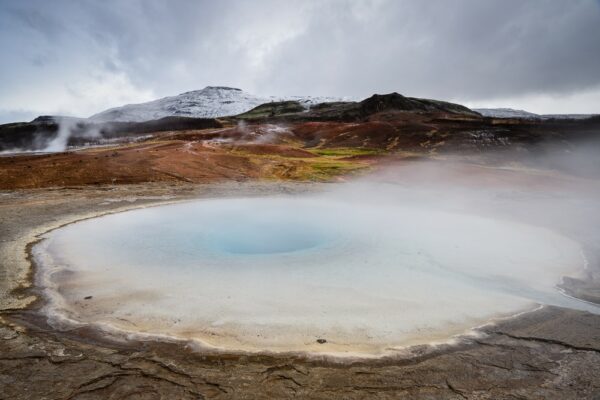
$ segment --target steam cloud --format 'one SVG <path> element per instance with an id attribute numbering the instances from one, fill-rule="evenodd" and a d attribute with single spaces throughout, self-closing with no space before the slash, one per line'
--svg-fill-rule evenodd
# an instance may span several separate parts
<path id="1" fill-rule="evenodd" d="M 100 130 L 97 126 L 91 126 L 86 129 L 82 129 L 82 124 L 74 120 L 63 118 L 57 118 L 56 121 L 58 128 L 57 135 L 47 144 L 48 145 L 39 151 L 44 152 L 61 152 L 67 149 L 70 137 L 77 136 L 80 138 L 95 139 L 101 137 Z"/>
<path id="2" fill-rule="evenodd" d="M 46 274 L 46 283 L 57 300 L 49 310 L 56 316 L 75 315 L 81 320 L 129 330 L 118 318 L 126 318 L 154 333 L 190 337 L 203 343 L 233 349 L 320 350 L 310 345 L 319 336 L 332 341 L 328 351 L 377 354 L 407 344 L 446 339 L 492 318 L 534 308 L 538 303 L 600 313 L 600 307 L 572 296 L 591 300 L 581 284 L 598 278 L 600 184 L 595 180 L 576 178 L 563 172 L 536 168 L 556 162 L 549 156 L 526 167 L 514 165 L 499 168 L 448 161 L 402 161 L 378 173 L 352 183 L 332 186 L 323 193 L 297 198 L 278 197 L 211 200 L 129 212 L 69 226 L 52 234 L 38 251 L 39 255 L 60 257 L 73 274 L 58 278 Z M 106 307 L 92 310 L 79 308 L 77 300 L 91 291 Z M 126 292 L 132 297 L 118 304 L 111 300 Z M 582 160 L 578 157 L 569 168 L 572 173 Z M 51 258 L 45 260 L 47 266 L 54 265 Z M 102 255 L 90 260 L 89 253 Z"/>

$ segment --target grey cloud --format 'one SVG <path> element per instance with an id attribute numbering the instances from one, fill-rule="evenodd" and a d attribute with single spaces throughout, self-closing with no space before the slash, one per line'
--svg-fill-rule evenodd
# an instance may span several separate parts
<path id="1" fill-rule="evenodd" d="M 48 40 L 54 40 L 64 31 L 64 27 L 56 20 L 49 15 L 41 12 L 34 8 L 14 8 L 8 7 L 7 11 L 10 16 L 14 17 L 15 21 L 22 24 L 28 28 L 41 34 L 41 37 Z"/>
<path id="2" fill-rule="evenodd" d="M 366 22 L 350 18 L 342 18 L 332 13 L 315 21 L 315 26 L 303 36 L 296 39 L 280 50 L 272 70 L 265 78 L 265 85 L 272 81 L 266 77 L 279 70 L 288 69 L 274 85 L 280 85 L 290 76 L 310 86 L 311 80 L 300 77 L 317 75 L 317 82 L 331 90 L 341 90 L 345 87 L 354 87 L 363 95 L 372 90 L 395 89 L 413 94 L 434 97 L 481 98 L 539 92 L 569 92 L 600 84 L 600 8 L 596 2 L 561 2 L 549 1 L 527 2 L 504 1 L 500 2 L 449 1 L 431 2 L 405 2 L 395 1 L 381 5 L 375 16 Z M 343 19 L 344 25 L 335 23 Z M 335 54 L 332 64 L 330 54 Z"/>
<path id="3" fill-rule="evenodd" d="M 596 0 L 546 0 L 528 1 L 506 0 L 438 0 L 424 1 L 392 0 L 343 0 L 288 2 L 274 1 L 140 1 L 28 1 L 16 2 L 0 0 L 0 52 L 13 55 L 8 63 L 0 64 L 0 106 L 6 108 L 11 98 L 11 91 L 35 95 L 36 83 L 60 82 L 66 88 L 69 79 L 84 78 L 87 70 L 101 70 L 107 74 L 124 74 L 135 87 L 163 96 L 217 84 L 236 86 L 261 94 L 315 94 L 362 97 L 372 93 L 396 91 L 415 96 L 473 101 L 540 94 L 567 95 L 600 87 L 600 2 Z M 35 69 L 22 67 L 33 60 Z M 14 108 L 24 108 L 25 104 L 15 104 Z"/>

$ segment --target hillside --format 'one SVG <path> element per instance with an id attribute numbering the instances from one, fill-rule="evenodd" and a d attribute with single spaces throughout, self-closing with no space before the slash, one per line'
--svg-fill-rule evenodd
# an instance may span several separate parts
<path id="1" fill-rule="evenodd" d="M 167 97 L 144 103 L 126 105 L 109 109 L 94 115 L 89 118 L 92 122 L 107 122 L 111 121 L 124 122 L 139 122 L 163 118 L 170 116 L 175 116 L 197 118 L 213 118 L 236 115 L 247 111 L 262 104 L 277 101 L 289 100 L 298 102 L 306 109 L 314 104 L 338 100 L 330 97 L 292 96 L 284 97 L 270 96 L 264 97 L 252 95 L 240 89 L 221 86 L 209 86 L 204 89 L 186 92 L 176 96 Z"/>

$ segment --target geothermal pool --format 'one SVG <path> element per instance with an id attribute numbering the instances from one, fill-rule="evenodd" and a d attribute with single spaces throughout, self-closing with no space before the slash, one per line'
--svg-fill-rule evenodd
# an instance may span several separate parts
<path id="1" fill-rule="evenodd" d="M 269 197 L 207 200 L 130 211 L 79 222 L 51 232 L 34 250 L 41 270 L 40 280 L 49 296 L 48 312 L 58 321 L 93 323 L 104 328 L 192 339 L 201 345 L 229 350 L 310 351 L 344 354 L 379 354 L 412 344 L 442 341 L 496 318 L 547 304 L 578 308 L 582 303 L 562 295 L 555 287 L 565 275 L 575 276 L 584 266 L 579 244 L 549 230 L 507 221 L 394 204 L 370 205 L 366 202 L 314 197 Z"/>

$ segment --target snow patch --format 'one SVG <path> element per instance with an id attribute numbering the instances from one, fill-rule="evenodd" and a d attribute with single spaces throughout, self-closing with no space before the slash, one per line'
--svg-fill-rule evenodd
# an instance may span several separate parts
<path id="1" fill-rule="evenodd" d="M 479 108 L 473 110 L 481 114 L 485 117 L 502 118 L 538 119 L 540 120 L 557 119 L 584 119 L 592 117 L 599 114 L 538 114 L 522 110 L 507 108 Z"/>
<path id="2" fill-rule="evenodd" d="M 265 103 L 290 100 L 297 101 L 303 106 L 308 109 L 315 104 L 326 102 L 339 101 L 344 99 L 330 97 L 292 96 L 284 97 L 270 96 L 266 97 L 256 96 L 245 92 L 240 89 L 220 86 L 209 86 L 201 90 L 191 91 L 175 96 L 167 97 L 144 103 L 127 105 L 106 110 L 90 117 L 89 119 L 96 122 L 107 122 L 111 121 L 124 122 L 141 122 L 171 116 L 177 116 L 199 118 L 214 118 L 235 115 L 248 111 L 255 107 Z"/>

